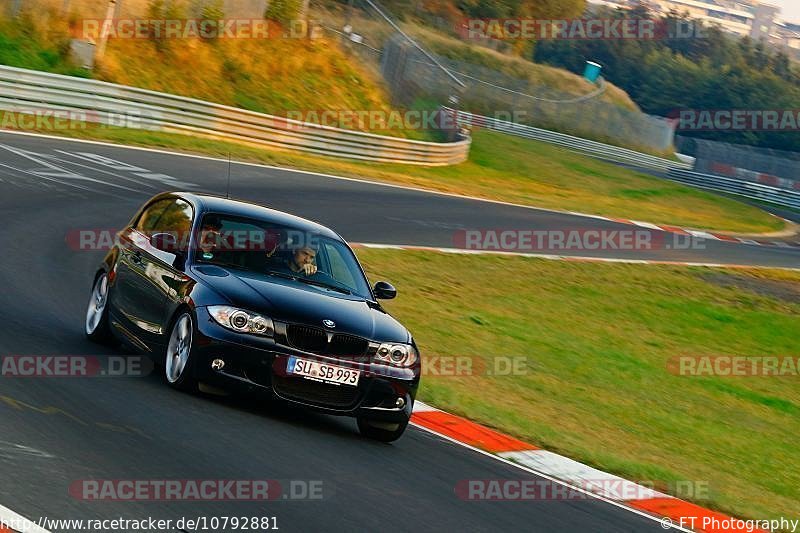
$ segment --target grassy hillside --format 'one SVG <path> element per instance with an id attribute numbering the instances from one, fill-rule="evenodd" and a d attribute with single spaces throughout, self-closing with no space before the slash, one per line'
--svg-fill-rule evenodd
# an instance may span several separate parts
<path id="1" fill-rule="evenodd" d="M 37 19 L 25 14 L 20 20 L 14 21 L 0 18 L 0 64 L 30 69 L 84 77 L 89 77 L 88 73 L 69 60 L 69 35 L 66 26 L 62 25 L 60 29 L 48 29 L 46 19 Z"/>
<path id="2" fill-rule="evenodd" d="M 97 0 L 71 3 L 71 11 L 62 13 L 62 0 L 37 0 L 23 5 L 37 7 L 26 11 L 16 20 L 0 19 L 0 63 L 26 68 L 83 76 L 208 100 L 261 112 L 283 115 L 290 111 L 353 110 L 391 111 L 389 96 L 376 68 L 377 56 L 371 61 L 362 61 L 346 54 L 335 34 L 328 32 L 320 39 L 224 39 L 213 41 L 182 39 L 159 43 L 144 39 L 110 39 L 106 55 L 93 72 L 87 73 L 70 61 L 69 38 L 79 34 L 82 19 L 102 17 L 104 2 Z M 404 24 L 405 29 L 436 53 L 449 59 L 492 69 L 510 77 L 526 80 L 534 87 L 549 88 L 569 96 L 584 95 L 595 90 L 594 86 L 568 71 L 534 63 L 459 40 L 416 24 Z M 310 16 L 332 27 L 339 27 L 343 20 L 342 4 L 324 1 L 325 10 L 316 6 Z M 371 44 L 379 48 L 388 33 L 388 25 L 364 18 L 358 22 Z M 128 0 L 122 4 L 121 18 L 148 16 L 147 0 Z M 610 86 L 600 99 L 627 109 L 635 109 L 635 105 L 620 89 Z M 198 16 L 192 2 L 175 2 L 170 17 L 182 18 Z M 223 16 L 252 16 L 258 12 L 237 4 Z M 380 130 L 387 134 L 426 138 L 426 132 Z M 352 126 L 365 131 L 370 125 Z"/>
<path id="3" fill-rule="evenodd" d="M 531 62 L 509 53 L 504 53 L 453 37 L 453 31 L 447 31 L 443 28 L 434 28 L 401 10 L 402 6 L 392 5 L 398 3 L 389 3 L 390 10 L 394 6 L 393 15 L 410 21 L 401 23 L 402 29 L 421 43 L 430 51 L 447 59 L 489 69 L 519 80 L 527 80 L 532 88 L 557 91 L 568 96 L 581 96 L 595 91 L 596 87 L 582 77 L 567 70 Z M 377 17 L 371 16 L 366 12 L 356 10 L 349 19 L 354 31 L 362 35 L 370 46 L 379 48 L 385 39 L 393 33 L 393 29 Z M 322 5 L 315 5 L 312 9 L 312 17 L 331 22 L 334 27 L 342 27 L 347 19 L 346 11 L 342 5 L 335 2 L 323 2 Z M 638 110 L 637 106 L 623 90 L 608 83 L 606 93 L 601 96 L 600 100 L 630 110 Z"/>
<path id="4" fill-rule="evenodd" d="M 151 43 L 132 40 L 112 40 L 106 57 L 95 76 L 103 80 L 208 100 L 260 112 L 282 115 L 291 110 L 389 110 L 388 99 L 378 80 L 371 77 L 346 57 L 336 44 L 326 39 L 300 39 L 234 40 L 230 39 L 209 44 L 195 40 L 182 41 L 161 52 Z"/>
<path id="5" fill-rule="evenodd" d="M 325 39 L 222 39 L 208 42 L 197 39 L 179 39 L 158 43 L 145 39 L 110 39 L 105 57 L 90 74 L 72 62 L 69 55 L 70 21 L 60 16 L 58 10 L 37 12 L 28 12 L 16 20 L 0 20 L 0 64 L 73 75 L 88 76 L 105 81 L 172 93 L 283 116 L 289 111 L 356 110 L 390 110 L 387 95 L 379 79 L 346 56 L 336 41 Z M 72 13 L 71 20 L 73 27 L 79 24 L 80 13 Z M 386 131 L 387 134 L 404 135 L 403 131 Z"/>
<path id="6" fill-rule="evenodd" d="M 578 75 L 567 70 L 531 62 L 516 56 L 501 53 L 491 49 L 467 43 L 427 28 L 416 26 L 408 26 L 409 31 L 421 40 L 430 50 L 439 55 L 455 61 L 464 62 L 498 71 L 507 76 L 528 81 L 532 87 L 546 87 L 570 96 L 580 96 L 594 92 L 597 87 Z M 599 100 L 630 110 L 639 111 L 638 107 L 625 91 L 607 82 L 607 89 Z"/>

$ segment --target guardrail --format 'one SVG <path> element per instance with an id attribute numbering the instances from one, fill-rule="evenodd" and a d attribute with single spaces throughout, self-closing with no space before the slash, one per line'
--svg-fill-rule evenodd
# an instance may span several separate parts
<path id="1" fill-rule="evenodd" d="M 9 67 L 0 65 L 0 109 L 20 113 L 64 112 L 77 114 L 89 122 L 104 124 L 118 124 L 121 116 L 126 120 L 126 127 L 177 133 L 360 160 L 430 166 L 440 166 L 457 164 L 467 159 L 471 142 L 469 138 L 447 143 L 439 143 L 384 136 L 303 122 L 185 97 L 99 81 Z"/>
<path id="2" fill-rule="evenodd" d="M 668 179 L 694 187 L 732 194 L 781 206 L 800 209 L 800 192 L 739 179 L 691 171 L 692 165 L 687 161 L 674 161 L 594 141 L 524 125 L 473 114 L 448 108 L 443 108 L 448 112 L 455 115 L 456 122 L 462 126 L 476 126 L 554 144 L 598 158 L 631 165 L 635 167 L 646 168 L 662 172 Z"/>
<path id="3" fill-rule="evenodd" d="M 449 108 L 443 108 L 454 115 L 458 124 L 465 126 L 477 126 L 509 134 L 557 145 L 601 159 L 664 172 L 671 168 L 691 168 L 686 163 L 679 161 L 662 158 L 620 147 L 539 128 L 461 111 L 457 111 Z"/>
<path id="4" fill-rule="evenodd" d="M 681 169 L 669 169 L 667 175 L 668 179 L 696 187 L 733 194 L 800 210 L 800 191 L 779 188 L 740 179 L 707 174 Z"/>

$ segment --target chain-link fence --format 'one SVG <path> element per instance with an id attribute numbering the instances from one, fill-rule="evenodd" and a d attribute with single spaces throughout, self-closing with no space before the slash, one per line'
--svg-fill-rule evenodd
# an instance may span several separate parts
<path id="1" fill-rule="evenodd" d="M 528 80 L 519 79 L 486 67 L 439 57 L 438 61 L 465 83 L 458 93 L 460 108 L 470 112 L 588 138 L 612 144 L 658 152 L 668 151 L 673 144 L 674 128 L 667 120 L 624 108 L 599 99 L 605 88 L 604 82 L 595 90 L 583 96 L 567 94 L 551 86 L 537 85 Z M 387 77 L 393 93 L 401 95 L 407 101 L 416 98 L 434 98 L 443 102 L 452 95 L 452 91 L 442 76 L 436 76 L 429 61 L 414 49 L 403 45 L 401 40 L 391 39 L 384 45 L 383 65 L 391 64 L 393 77 Z M 405 62 L 405 67 L 396 66 Z"/>
<path id="2" fill-rule="evenodd" d="M 623 107 L 602 99 L 606 86 L 602 80 L 597 88 L 584 94 L 570 94 L 555 87 L 516 77 L 486 66 L 450 59 L 430 52 L 422 45 L 420 40 L 409 36 L 383 7 L 374 0 L 354 0 L 336 14 L 326 11 L 324 17 L 335 25 L 337 20 L 342 29 L 328 27 L 342 34 L 353 54 L 366 63 L 379 61 L 379 69 L 396 103 L 408 107 L 446 105 L 479 114 L 588 138 L 621 146 L 661 153 L 669 151 L 673 146 L 674 126 L 666 120 Z"/>
<path id="3" fill-rule="evenodd" d="M 800 153 L 790 152 L 732 144 L 708 140 L 679 136 L 676 141 L 681 152 L 696 157 L 694 171 L 738 178 L 788 188 L 797 189 L 800 185 Z"/>

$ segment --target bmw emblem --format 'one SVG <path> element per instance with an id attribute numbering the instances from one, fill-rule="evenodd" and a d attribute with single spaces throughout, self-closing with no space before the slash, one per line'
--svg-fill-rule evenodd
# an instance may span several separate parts
<path id="1" fill-rule="evenodd" d="M 325 319 L 322 321 L 324 326 L 328 328 L 335 328 L 336 326 L 335 322 L 331 320 L 327 319 Z"/>

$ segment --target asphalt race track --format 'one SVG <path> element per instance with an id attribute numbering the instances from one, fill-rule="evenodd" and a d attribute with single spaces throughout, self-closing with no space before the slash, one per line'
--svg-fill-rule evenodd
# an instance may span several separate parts
<path id="1" fill-rule="evenodd" d="M 139 378 L 49 379 L 0 378 L 0 503 L 29 518 L 172 518 L 207 516 L 275 516 L 281 531 L 345 530 L 350 531 L 663 531 L 657 522 L 599 500 L 504 502 L 462 501 L 453 490 L 460 479 L 531 479 L 528 473 L 413 427 L 393 446 L 361 439 L 353 421 L 286 409 L 251 405 L 245 401 L 186 395 L 168 389 L 157 374 Z M 144 200 L 159 191 L 183 189 L 224 192 L 227 163 L 109 147 L 0 133 L 0 197 L 1 229 L 0 355 L 108 355 L 102 348 L 85 341 L 82 329 L 92 274 L 104 251 L 74 251 L 64 239 L 69 230 L 120 228 Z M 352 241 L 452 247 L 454 230 L 473 228 L 515 228 L 614 227 L 602 221 L 273 169 L 234 165 L 232 195 L 287 210 L 332 226 Z M 71 483 L 85 479 L 277 479 L 286 487 L 291 480 L 322 482 L 322 498 L 263 502 L 82 501 L 67 493 Z M 710 242 L 704 251 L 662 251 L 634 256 L 662 260 L 800 266 L 800 251 Z"/>

